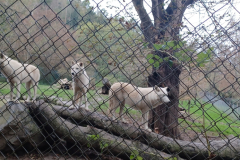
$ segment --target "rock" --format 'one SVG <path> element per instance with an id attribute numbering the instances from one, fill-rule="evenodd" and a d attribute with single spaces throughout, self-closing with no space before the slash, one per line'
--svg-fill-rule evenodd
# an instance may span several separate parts
<path id="1" fill-rule="evenodd" d="M 45 144 L 41 131 L 29 113 L 29 110 L 23 104 L 11 102 L 7 102 L 4 106 L 0 107 L 0 150 L 2 150 L 8 148 L 12 148 L 10 149 L 16 148 L 23 145 L 24 144 L 29 143 L 34 147 L 40 147 Z"/>

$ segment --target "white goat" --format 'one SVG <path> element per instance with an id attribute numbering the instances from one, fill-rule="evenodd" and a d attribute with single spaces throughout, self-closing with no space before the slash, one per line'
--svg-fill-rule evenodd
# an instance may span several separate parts
<path id="1" fill-rule="evenodd" d="M 24 64 L 20 63 L 17 61 L 12 59 L 1 53 L 0 54 L 0 70 L 4 75 L 7 79 L 10 85 L 10 90 L 11 88 L 10 95 L 10 101 L 14 100 L 13 99 L 13 90 L 15 82 L 17 85 L 17 95 L 16 99 L 17 101 L 20 97 L 20 93 L 21 83 L 26 83 L 26 89 L 28 93 L 28 96 L 27 101 L 30 101 L 31 94 L 30 91 L 31 84 L 33 86 L 34 90 L 34 96 L 33 100 L 35 100 L 37 95 L 37 89 L 38 83 L 40 79 L 40 72 L 38 68 L 32 65 L 28 64 Z"/>
<path id="2" fill-rule="evenodd" d="M 140 110 L 142 113 L 142 124 L 144 125 L 144 129 L 150 131 L 152 130 L 148 128 L 148 122 L 147 124 L 148 118 L 148 114 L 149 110 L 155 108 L 163 103 L 167 103 L 170 102 L 169 97 L 168 99 L 168 94 L 170 90 L 168 87 L 162 88 L 158 87 L 158 86 L 146 88 L 137 87 L 127 83 L 119 82 L 118 83 L 114 83 L 111 87 L 109 93 L 109 97 L 110 99 L 108 112 L 109 116 L 112 112 L 114 121 L 116 118 L 115 113 L 117 108 L 120 107 L 120 111 L 119 113 L 120 119 L 124 122 L 126 122 L 122 115 L 123 109 L 125 106 L 125 104 L 129 105 L 129 107 L 133 109 Z"/>
<path id="3" fill-rule="evenodd" d="M 72 65 L 71 69 L 72 79 L 73 80 L 72 85 L 74 97 L 73 100 L 73 105 L 68 108 L 70 109 L 74 109 L 76 105 L 76 108 L 77 108 L 81 107 L 82 103 L 82 98 L 84 95 L 85 101 L 85 107 L 83 107 L 87 110 L 89 110 L 89 109 L 87 105 L 87 92 L 89 88 L 89 83 L 90 81 L 88 76 L 84 68 L 84 66 L 82 62 L 74 63 L 76 62 L 72 61 Z M 77 106 L 76 104 L 78 103 L 79 100 L 79 105 Z"/>

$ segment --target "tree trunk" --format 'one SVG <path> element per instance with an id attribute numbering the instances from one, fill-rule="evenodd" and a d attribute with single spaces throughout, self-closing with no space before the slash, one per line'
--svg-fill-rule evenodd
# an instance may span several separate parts
<path id="1" fill-rule="evenodd" d="M 167 62 L 165 62 L 159 65 L 161 66 L 157 69 L 153 69 L 153 71 L 152 75 L 148 77 L 148 84 L 151 88 L 155 85 L 157 85 L 163 87 L 169 87 L 170 89 L 170 98 L 171 102 L 166 104 L 163 104 L 154 109 L 150 112 L 150 115 L 149 124 L 152 129 L 157 131 L 160 134 L 174 138 L 180 138 L 178 127 L 178 105 L 179 101 L 178 97 L 179 93 L 179 76 L 181 72 L 181 68 L 179 64 L 175 63 L 172 64 L 172 65 Z"/>
<path id="2" fill-rule="evenodd" d="M 153 23 L 143 4 L 143 0 L 131 0 L 139 17 L 141 21 L 141 29 L 146 41 L 149 42 L 149 47 L 153 48 L 153 44 L 164 43 L 168 41 L 179 41 L 179 36 L 180 30 L 182 23 L 182 19 L 187 6 L 193 4 L 196 0 L 171 0 L 170 3 L 166 2 L 165 0 L 152 0 L 152 11 L 154 22 Z M 158 86 L 164 85 L 172 89 L 172 97 L 171 103 L 161 105 L 152 111 L 150 115 L 150 125 L 152 129 L 157 129 L 159 133 L 172 137 L 179 138 L 179 132 L 177 128 L 178 124 L 177 117 L 178 110 L 179 82 L 179 76 L 181 72 L 180 64 L 169 65 L 168 62 L 161 63 L 159 68 L 153 68 L 152 75 L 148 77 L 148 86 L 160 85 Z M 159 51 L 156 51 L 152 54 L 158 55 L 162 58 L 170 56 Z M 168 3 L 168 7 L 164 7 L 167 3 Z M 173 53 L 170 49 L 169 54 Z"/>

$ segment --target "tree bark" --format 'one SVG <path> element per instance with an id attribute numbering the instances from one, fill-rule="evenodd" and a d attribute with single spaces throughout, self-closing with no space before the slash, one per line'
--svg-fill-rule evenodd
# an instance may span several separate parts
<path id="1" fill-rule="evenodd" d="M 108 133 L 100 129 L 90 126 L 85 127 L 79 126 L 67 121 L 56 114 L 53 110 L 51 106 L 43 101 L 39 101 L 35 103 L 28 103 L 28 107 L 30 108 L 32 113 L 44 126 L 44 128 L 49 128 L 60 138 L 64 140 L 68 143 L 75 145 L 87 146 L 111 155 L 115 155 L 121 158 L 128 159 L 132 153 L 136 153 L 144 159 L 163 160 L 170 158 L 177 158 L 175 157 L 150 147 L 137 141 L 133 141 L 121 138 Z M 90 138 L 92 135 L 99 136 L 95 140 Z M 108 144 L 102 151 L 101 144 Z"/>
<path id="2" fill-rule="evenodd" d="M 98 113 L 94 112 L 90 112 L 83 109 L 75 110 L 70 110 L 65 107 L 48 105 L 45 102 L 39 110 L 42 114 L 42 108 L 48 108 L 42 116 L 47 117 L 46 121 L 50 122 L 52 117 L 57 115 L 62 117 L 68 120 L 75 121 L 75 123 L 80 123 L 90 124 L 95 127 L 96 127 L 94 131 L 90 130 L 88 134 L 98 133 L 100 130 L 103 134 L 107 133 L 107 135 L 114 134 L 114 136 L 109 135 L 115 138 L 120 138 L 116 136 L 121 136 L 121 138 L 126 138 L 123 140 L 129 139 L 133 141 L 139 141 L 139 144 L 146 144 L 153 148 L 166 152 L 170 154 L 179 154 L 180 157 L 188 159 L 192 158 L 201 160 L 208 158 L 208 150 L 206 144 L 203 140 L 201 143 L 193 142 L 178 140 L 151 132 L 145 131 L 136 126 L 129 124 L 118 122 L 114 122 L 108 117 Z M 240 150 L 240 138 L 231 138 L 231 140 L 226 139 L 217 141 L 211 141 L 210 144 L 212 153 L 216 159 L 231 159 L 239 157 L 238 151 Z M 61 123 L 54 125 L 63 125 Z M 37 103 L 36 109 L 39 105 Z M 83 134 L 81 133 L 76 133 L 77 134 Z M 66 120 L 60 119 L 64 121 Z"/>
<path id="3" fill-rule="evenodd" d="M 174 63 L 171 67 L 168 62 L 164 62 L 166 63 L 162 63 L 160 67 L 154 71 L 152 75 L 148 77 L 148 85 L 152 87 L 156 85 L 163 87 L 167 87 L 166 86 L 170 88 L 170 98 L 171 102 L 166 104 L 163 104 L 154 109 L 150 113 L 150 115 L 149 124 L 152 129 L 157 129 L 159 133 L 160 134 L 174 138 L 180 138 L 180 136 L 178 128 L 178 107 L 179 101 L 178 97 L 179 93 L 179 76 L 181 72 L 181 66 L 176 63 Z"/>
<path id="4" fill-rule="evenodd" d="M 137 11 L 139 18 L 140 16 L 141 22 L 141 28 L 145 38 L 147 41 L 151 42 L 154 34 L 153 33 L 152 29 L 154 29 L 153 25 L 150 18 L 143 5 L 143 0 L 132 0 L 133 5 L 134 5 L 136 11 Z"/>

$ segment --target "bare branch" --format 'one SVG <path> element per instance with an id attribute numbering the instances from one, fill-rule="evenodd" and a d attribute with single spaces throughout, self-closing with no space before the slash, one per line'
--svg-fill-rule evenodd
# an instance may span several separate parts
<path id="1" fill-rule="evenodd" d="M 150 18 L 143 5 L 143 0 L 132 0 L 134 6 L 136 11 L 137 11 L 139 17 L 141 21 L 141 28 L 143 31 L 143 33 L 148 42 L 152 37 L 152 30 L 153 24 Z"/>
<path id="2" fill-rule="evenodd" d="M 176 0 L 172 0 L 168 6 L 166 10 L 166 13 L 169 15 L 173 14 L 174 10 L 179 9 L 177 8 L 177 4 Z"/>
<path id="3" fill-rule="evenodd" d="M 183 4 L 186 6 L 190 5 L 197 1 L 198 0 L 183 0 L 182 3 Z"/>
<path id="4" fill-rule="evenodd" d="M 143 0 L 134 0 L 132 1 L 137 12 L 140 18 L 142 23 L 144 23 L 144 25 L 147 24 L 147 26 L 152 25 L 151 19 L 150 18 L 143 5 Z"/>
<path id="5" fill-rule="evenodd" d="M 160 24 L 160 13 L 158 5 L 158 0 L 152 0 L 152 12 L 154 19 L 154 26 L 157 28 L 159 28 Z"/>
<path id="6" fill-rule="evenodd" d="M 179 37 L 176 36 L 178 35 L 180 30 L 179 30 L 181 26 L 182 20 L 184 13 L 186 10 L 188 6 L 188 5 L 193 4 L 193 3 L 198 0 L 172 0 L 168 6 L 166 10 L 167 21 L 168 21 L 166 25 L 169 26 L 171 26 L 167 32 L 166 38 L 167 37 L 171 37 L 171 39 L 175 39 Z"/>
<path id="7" fill-rule="evenodd" d="M 182 13 L 184 13 L 187 7 L 187 6 L 192 4 L 196 1 L 198 0 L 181 0 L 183 1 L 176 0 L 172 0 L 168 7 L 167 7 L 166 11 L 168 15 L 172 15 L 172 14 L 176 13 L 176 10 L 181 10 Z"/>
<path id="8" fill-rule="evenodd" d="M 161 16 L 165 15 L 164 6 L 164 0 L 158 0 L 158 4 L 160 15 Z"/>

